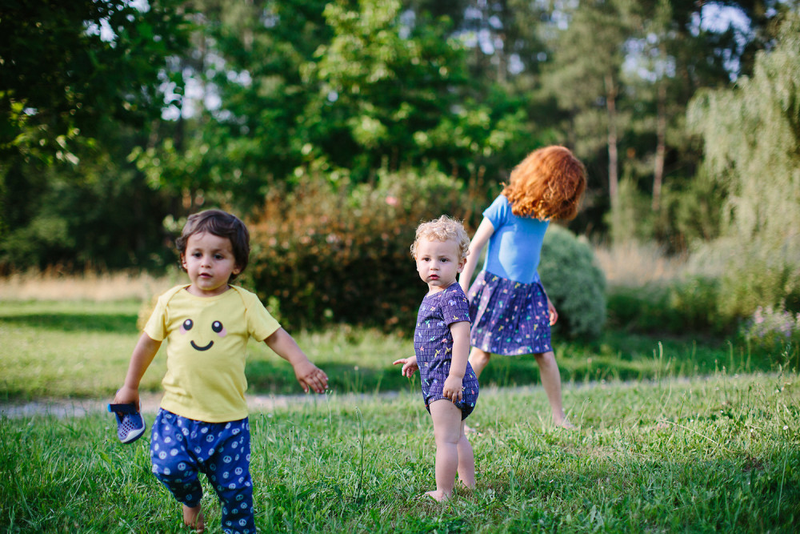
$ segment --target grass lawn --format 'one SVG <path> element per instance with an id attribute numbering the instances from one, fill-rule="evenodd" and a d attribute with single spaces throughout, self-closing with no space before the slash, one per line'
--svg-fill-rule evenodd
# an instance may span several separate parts
<path id="1" fill-rule="evenodd" d="M 138 338 L 137 318 L 140 310 L 139 300 L 120 302 L 0 301 L 0 401 L 19 401 L 47 397 L 95 398 L 112 396 L 124 378 L 131 352 Z M 593 381 L 657 379 L 665 376 L 684 377 L 710 374 L 718 371 L 737 372 L 772 371 L 781 362 L 785 368 L 800 368 L 800 352 L 796 350 L 787 358 L 781 355 L 750 355 L 746 349 L 717 341 L 698 341 L 694 339 L 658 338 L 609 331 L 598 341 L 590 344 L 570 343 L 555 338 L 555 348 L 564 384 Z M 395 391 L 411 387 L 391 361 L 414 353 L 411 339 L 370 330 L 339 326 L 320 332 L 291 332 L 311 360 L 327 372 L 332 390 L 339 393 Z M 250 393 L 295 394 L 300 391 L 290 366 L 261 343 L 251 342 L 248 358 L 247 373 Z M 539 371 L 533 357 L 508 358 L 495 357 L 481 377 L 482 385 L 514 386 L 539 383 Z M 141 385 L 143 391 L 160 392 L 160 382 L 165 372 L 164 345 L 146 374 Z"/>
<path id="2" fill-rule="evenodd" d="M 460 491 L 450 503 L 440 505 L 420 496 L 434 487 L 432 426 L 416 392 L 403 392 L 395 396 L 351 396 L 335 394 L 251 415 L 257 525 L 262 532 L 669 532 L 796 532 L 800 525 L 800 388 L 797 373 L 733 376 L 720 373 L 707 378 L 567 387 L 564 400 L 580 428 L 571 432 L 552 428 L 546 423 L 547 403 L 539 387 L 486 388 L 470 421 L 480 432 L 472 437 L 479 483 L 474 491 Z M 57 419 L 47 415 L 0 420 L 0 528 L 4 532 L 182 532 L 179 507 L 149 472 L 149 435 L 128 447 L 116 441 L 111 415 L 98 413 L 81 418 Z M 203 500 L 209 532 L 219 532 L 219 507 L 210 489 Z"/>
<path id="3" fill-rule="evenodd" d="M 477 408 L 468 421 L 479 432 L 470 436 L 475 452 L 479 486 L 473 491 L 460 491 L 451 502 L 439 505 L 421 495 L 434 487 L 434 445 L 430 418 L 422 405 L 417 385 L 402 378 L 390 361 L 411 351 L 410 340 L 342 327 L 319 333 L 295 333 L 300 345 L 332 378 L 330 394 L 253 412 L 251 417 L 257 525 L 261 532 L 722 532 L 800 532 L 800 378 L 794 361 L 771 362 L 731 345 L 645 338 L 613 332 L 593 345 L 557 345 L 564 383 L 564 402 L 577 431 L 554 429 L 549 422 L 549 408 L 532 358 L 498 359 L 490 363 Z M 149 435 L 128 447 L 117 442 L 112 416 L 99 412 L 72 418 L 37 415 L 0 418 L 0 532 L 183 532 L 180 507 L 149 472 Z M 0 302 L 0 400 L 15 402 L 44 397 L 109 398 L 122 379 L 137 335 L 138 302 L 104 303 Z M 253 344 L 247 369 L 252 392 L 299 392 L 289 366 L 262 345 Z M 219 506 L 209 486 L 203 501 L 208 532 L 219 532 Z M 163 354 L 145 375 L 145 388 L 156 390 L 163 372 Z"/>

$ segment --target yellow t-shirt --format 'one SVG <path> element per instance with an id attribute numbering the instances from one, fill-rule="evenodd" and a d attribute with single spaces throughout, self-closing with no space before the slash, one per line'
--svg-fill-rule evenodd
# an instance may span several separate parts
<path id="1" fill-rule="evenodd" d="M 172 288 L 161 296 L 143 331 L 155 341 L 167 340 L 167 372 L 162 382 L 165 391 L 161 404 L 164 409 L 190 419 L 208 422 L 224 422 L 242 419 L 249 415 L 244 395 L 247 385 L 245 374 L 246 346 L 250 336 L 261 342 L 279 329 L 280 325 L 269 313 L 255 294 L 235 286 L 222 294 L 214 297 L 197 297 L 187 291 L 188 284 Z"/>

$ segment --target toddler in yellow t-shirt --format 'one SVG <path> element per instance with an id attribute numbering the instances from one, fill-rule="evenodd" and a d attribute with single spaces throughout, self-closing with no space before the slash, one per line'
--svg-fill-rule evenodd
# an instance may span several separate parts
<path id="1" fill-rule="evenodd" d="M 190 216 L 177 243 L 182 267 L 188 274 L 191 283 L 172 288 L 161 296 L 133 352 L 123 387 L 116 394 L 114 403 L 139 405 L 139 383 L 163 342 L 167 339 L 167 372 L 162 382 L 165 392 L 152 429 L 151 449 L 152 471 L 182 505 L 184 522 L 201 533 L 205 526 L 200 504 L 202 489 L 197 475 L 204 472 L 220 499 L 222 506 L 222 531 L 246 534 L 256 532 L 253 510 L 253 491 L 250 473 L 250 438 L 247 405 L 244 394 L 247 386 L 244 372 L 247 340 L 251 337 L 264 342 L 281 357 L 290 363 L 303 389 L 323 393 L 327 387 L 327 375 L 309 360 L 293 339 L 268 312 L 255 294 L 230 284 L 247 267 L 250 249 L 248 229 L 237 217 L 219 210 L 208 210 Z"/>

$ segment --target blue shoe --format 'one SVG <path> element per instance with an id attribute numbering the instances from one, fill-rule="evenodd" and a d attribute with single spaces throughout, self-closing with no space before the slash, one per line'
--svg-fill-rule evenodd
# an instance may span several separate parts
<path id="1" fill-rule="evenodd" d="M 108 404 L 108 411 L 115 414 L 117 421 L 117 434 L 120 441 L 124 444 L 132 443 L 141 437 L 146 429 L 146 425 L 141 415 L 138 411 L 135 403 L 127 403 L 125 404 Z"/>

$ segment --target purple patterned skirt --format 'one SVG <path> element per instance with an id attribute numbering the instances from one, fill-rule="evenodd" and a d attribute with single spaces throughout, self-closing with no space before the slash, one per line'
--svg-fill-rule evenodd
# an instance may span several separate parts
<path id="1" fill-rule="evenodd" d="M 548 308 L 546 295 L 541 284 L 537 282 L 527 284 L 500 277 L 486 271 L 481 271 L 469 291 L 470 315 L 473 321 L 471 331 L 471 345 L 489 353 L 504 355 L 538 354 L 552 351 Z"/>

